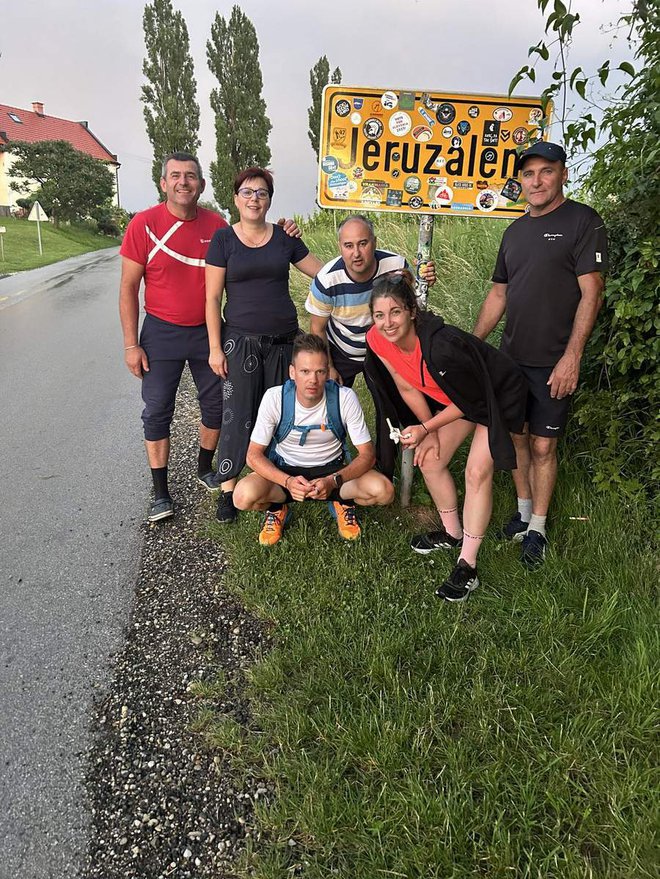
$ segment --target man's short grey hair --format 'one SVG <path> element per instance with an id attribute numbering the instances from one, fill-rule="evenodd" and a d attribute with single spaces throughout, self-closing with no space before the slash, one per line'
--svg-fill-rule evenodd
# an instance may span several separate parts
<path id="1" fill-rule="evenodd" d="M 165 156 L 162 162 L 161 173 L 161 177 L 165 180 L 167 171 L 167 165 L 170 160 L 185 162 L 192 162 L 196 165 L 199 178 L 201 181 L 203 178 L 203 173 L 201 165 L 197 157 L 188 152 L 176 151 Z"/>
<path id="2" fill-rule="evenodd" d="M 354 214 L 344 219 L 340 224 L 338 228 L 338 237 L 341 232 L 343 227 L 348 223 L 354 221 L 361 221 L 369 230 L 371 238 L 375 240 L 375 232 L 373 222 L 365 216 L 360 214 Z"/>

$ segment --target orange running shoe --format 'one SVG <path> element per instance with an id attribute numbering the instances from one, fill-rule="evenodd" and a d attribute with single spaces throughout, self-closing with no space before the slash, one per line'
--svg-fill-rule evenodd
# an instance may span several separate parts
<path id="1" fill-rule="evenodd" d="M 337 521 L 338 531 L 341 537 L 346 540 L 355 540 L 359 538 L 361 534 L 361 530 L 356 518 L 356 509 L 354 505 L 344 505 L 338 502 L 329 502 L 328 505 L 331 513 Z"/>
<path id="2" fill-rule="evenodd" d="M 284 528 L 289 518 L 289 514 L 288 505 L 283 505 L 281 509 L 276 511 L 266 510 L 264 522 L 259 535 L 259 543 L 263 546 L 271 546 L 279 542 L 282 537 Z"/>

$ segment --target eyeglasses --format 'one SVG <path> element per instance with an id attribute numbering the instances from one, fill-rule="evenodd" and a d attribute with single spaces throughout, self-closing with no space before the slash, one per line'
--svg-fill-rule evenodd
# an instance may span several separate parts
<path id="1" fill-rule="evenodd" d="M 372 284 L 372 290 L 382 286 L 393 287 L 403 283 L 410 288 L 412 281 L 412 277 L 410 272 L 405 269 L 397 269 L 385 273 L 376 277 Z"/>
<path id="2" fill-rule="evenodd" d="M 250 199 L 254 194 L 260 200 L 268 199 L 270 196 L 269 190 L 261 188 L 256 190 L 248 187 L 243 187 L 238 190 L 238 195 L 246 199 Z"/>

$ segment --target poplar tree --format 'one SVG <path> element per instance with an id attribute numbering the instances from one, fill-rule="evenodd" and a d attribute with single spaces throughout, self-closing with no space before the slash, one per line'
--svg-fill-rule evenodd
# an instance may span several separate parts
<path id="1" fill-rule="evenodd" d="M 335 68 L 331 77 L 328 58 L 324 54 L 310 71 L 310 82 L 312 103 L 308 110 L 308 118 L 309 126 L 308 135 L 318 162 L 319 156 L 319 140 L 321 116 L 322 95 L 323 89 L 328 83 L 339 84 L 342 80 L 342 75 L 339 67 Z"/>
<path id="2" fill-rule="evenodd" d="M 217 12 L 211 30 L 211 38 L 207 43 L 208 66 L 218 81 L 218 87 L 212 90 L 210 98 L 211 106 L 215 114 L 216 156 L 210 167 L 210 175 L 216 199 L 222 208 L 229 210 L 234 221 L 238 219 L 233 200 L 233 180 L 239 171 L 251 166 L 265 167 L 272 156 L 267 142 L 272 125 L 266 113 L 266 105 L 262 95 L 263 82 L 259 61 L 259 45 L 254 25 L 236 4 L 228 22 Z"/>
<path id="3" fill-rule="evenodd" d="M 162 159 L 171 152 L 184 151 L 195 155 L 200 146 L 199 133 L 199 106 L 196 99 L 196 83 L 192 58 L 190 54 L 188 30 L 182 14 L 174 11 L 171 0 L 152 0 L 144 7 L 143 20 L 146 54 L 143 64 L 143 73 L 147 81 L 141 90 L 141 100 L 144 104 L 144 116 L 148 135 L 154 150 L 152 176 L 160 198 L 164 196 L 159 186 Z"/>

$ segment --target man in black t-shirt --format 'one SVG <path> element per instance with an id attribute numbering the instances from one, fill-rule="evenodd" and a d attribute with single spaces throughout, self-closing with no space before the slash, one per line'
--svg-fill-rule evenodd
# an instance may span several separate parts
<path id="1" fill-rule="evenodd" d="M 521 154 L 521 188 L 529 206 L 528 213 L 511 224 L 504 233 L 489 291 L 481 308 L 473 333 L 484 340 L 505 314 L 501 348 L 518 363 L 529 384 L 526 434 L 515 438 L 518 466 L 513 475 L 518 497 L 518 511 L 502 529 L 506 538 L 522 542 L 522 562 L 531 569 L 542 563 L 547 543 L 545 523 L 556 480 L 558 438 L 565 430 L 571 396 L 577 387 L 581 358 L 601 305 L 607 261 L 607 243 L 604 222 L 591 207 L 566 199 L 562 189 L 567 180 L 566 153 L 560 145 L 538 141 Z"/>

